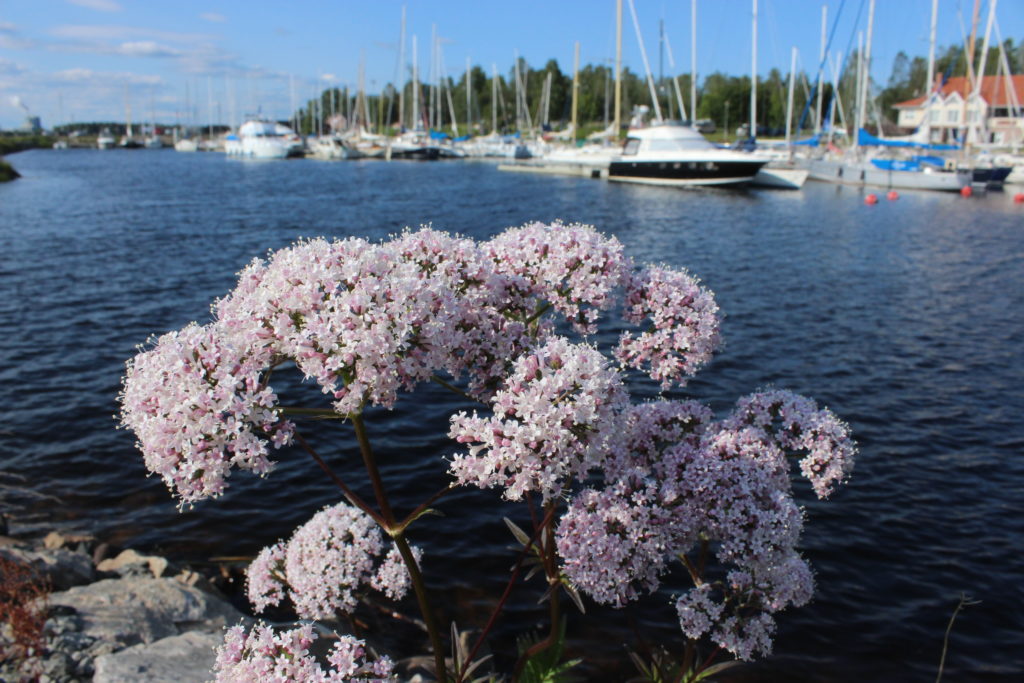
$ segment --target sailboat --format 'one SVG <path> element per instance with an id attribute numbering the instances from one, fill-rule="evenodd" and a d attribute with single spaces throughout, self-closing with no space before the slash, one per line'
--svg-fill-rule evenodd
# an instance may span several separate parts
<path id="1" fill-rule="evenodd" d="M 834 183 L 877 187 L 885 189 L 914 189 L 948 191 L 958 191 L 971 185 L 972 173 L 970 169 L 958 169 L 953 161 L 923 154 L 919 152 L 955 149 L 955 146 L 930 144 L 911 139 L 889 140 L 870 135 L 863 127 L 866 117 L 870 75 L 870 62 L 875 0 L 871 0 L 869 5 L 867 39 L 864 45 L 862 72 L 858 92 L 858 133 L 852 148 L 840 153 L 830 150 L 830 154 L 820 158 L 806 160 L 805 164 L 811 179 Z M 894 150 L 915 148 L 919 154 L 907 156 L 897 156 Z M 934 41 L 934 7 L 933 3 L 933 45 Z"/>
<path id="2" fill-rule="evenodd" d="M 782 189 L 801 189 L 810 172 L 797 166 L 789 146 L 790 138 L 790 123 L 792 119 L 792 110 L 794 79 L 796 64 L 796 50 L 794 46 L 792 53 L 788 99 L 787 103 L 786 144 L 784 149 L 767 149 L 756 144 L 757 127 L 756 123 L 757 107 L 757 0 L 753 0 L 752 9 L 752 47 L 751 98 L 750 103 L 751 117 L 749 125 L 750 137 L 743 148 L 767 159 L 767 163 L 760 167 L 751 181 L 751 185 Z"/>

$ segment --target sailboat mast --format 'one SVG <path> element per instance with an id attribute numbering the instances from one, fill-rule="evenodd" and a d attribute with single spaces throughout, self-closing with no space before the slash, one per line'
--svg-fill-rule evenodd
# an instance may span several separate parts
<path id="1" fill-rule="evenodd" d="M 571 140 L 574 145 L 578 138 L 577 133 L 578 100 L 579 88 L 579 80 L 578 75 L 579 71 L 580 49 L 580 43 L 576 40 L 574 48 L 574 63 L 572 93 L 571 124 L 572 135 Z"/>
<path id="2" fill-rule="evenodd" d="M 656 89 L 647 56 L 635 9 L 635 5 L 633 0 L 629 0 L 629 5 L 634 26 L 643 61 L 647 81 L 654 108 L 656 121 L 660 122 L 663 120 L 657 94 Z"/>
<path id="3" fill-rule="evenodd" d="M 412 129 L 417 130 L 419 123 L 419 90 L 417 64 L 417 37 L 414 33 L 412 37 L 412 125 Z"/>
<path id="4" fill-rule="evenodd" d="M 472 91 L 471 82 L 471 65 L 470 58 L 467 54 L 466 61 L 466 76 L 465 80 L 466 94 L 466 127 L 467 135 L 472 134 L 472 119 L 471 96 Z"/>
<path id="5" fill-rule="evenodd" d="M 492 114 L 492 134 L 497 134 L 497 119 L 498 77 L 497 67 L 495 63 L 492 63 L 492 98 L 491 102 Z"/>
<path id="6" fill-rule="evenodd" d="M 691 72 L 690 95 L 690 118 L 695 126 L 697 116 L 696 106 L 697 80 L 697 32 L 696 28 L 697 24 L 697 0 L 692 0 L 691 7 Z"/>
<path id="7" fill-rule="evenodd" d="M 752 53 L 750 111 L 750 129 L 749 134 L 751 139 L 756 139 L 757 101 L 757 17 L 758 8 L 757 5 L 757 0 L 752 0 Z"/>
<path id="8" fill-rule="evenodd" d="M 870 75 L 871 53 L 875 4 L 875 0 L 870 0 L 869 6 L 868 23 L 866 42 L 864 50 L 863 69 L 863 75 L 859 100 L 859 107 L 858 126 L 866 128 L 867 122 L 867 105 L 870 89 Z"/>
<path id="9" fill-rule="evenodd" d="M 822 110 L 823 88 L 823 71 L 826 55 L 826 47 L 827 5 L 822 5 L 821 35 L 819 65 L 817 84 L 817 97 L 816 112 L 817 116 L 815 133 L 820 133 L 822 129 L 823 112 Z"/>
<path id="10" fill-rule="evenodd" d="M 932 0 L 932 5 L 929 46 L 929 56 L 927 78 L 926 86 L 929 97 L 935 88 L 934 77 L 935 79 L 935 58 L 936 40 L 938 0 Z"/>
<path id="11" fill-rule="evenodd" d="M 616 0 L 616 40 L 615 85 L 614 114 L 613 120 L 615 137 L 618 138 L 621 125 L 621 121 L 620 117 L 622 96 L 621 81 L 622 41 L 622 0 Z"/>
<path id="12" fill-rule="evenodd" d="M 785 133 L 785 139 L 787 148 L 789 148 L 791 140 L 791 132 L 792 114 L 794 98 L 795 75 L 797 56 L 797 48 L 793 45 L 791 59 L 791 67 L 789 75 Z"/>
<path id="13" fill-rule="evenodd" d="M 863 120 L 863 107 L 861 106 L 864 74 L 864 40 L 862 31 L 858 31 L 858 39 L 856 83 L 854 108 L 852 108 L 851 114 L 854 118 L 854 127 L 858 130 L 864 125 Z M 853 148 L 859 147 L 859 134 L 855 134 L 853 140 Z"/>
<path id="14" fill-rule="evenodd" d="M 406 29 L 406 5 L 402 6 L 400 39 L 399 54 L 399 73 L 400 73 L 398 86 L 399 90 L 399 130 L 405 126 L 405 100 L 404 96 L 405 90 L 405 51 Z"/>

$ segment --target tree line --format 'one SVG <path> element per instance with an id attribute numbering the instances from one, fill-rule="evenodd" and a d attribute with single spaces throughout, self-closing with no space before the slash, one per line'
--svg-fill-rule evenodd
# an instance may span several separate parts
<path id="1" fill-rule="evenodd" d="M 419 80 L 418 113 L 412 113 L 412 81 L 405 82 L 403 95 L 404 121 L 399 118 L 399 92 L 391 82 L 378 94 L 362 95 L 348 88 L 326 88 L 318 100 L 308 100 L 291 119 L 302 134 L 330 130 L 328 123 L 365 125 L 366 129 L 387 132 L 412 127 L 415 115 L 424 126 L 458 134 L 539 130 L 546 119 L 550 129 L 564 129 L 571 119 L 573 73 L 564 71 L 553 58 L 540 67 L 532 68 L 523 57 L 505 74 L 489 74 L 480 66 L 435 85 Z M 687 110 L 687 119 L 708 119 L 731 136 L 736 127 L 749 122 L 751 77 L 712 72 L 699 81 L 696 116 Z M 897 117 L 893 105 L 926 93 L 927 58 L 898 53 L 886 84 L 872 83 L 871 92 L 874 105 L 868 108 L 870 125 L 892 128 Z M 577 117 L 582 132 L 606 128 L 614 119 L 614 68 L 607 64 L 587 64 L 580 69 Z M 774 68 L 757 85 L 757 127 L 778 135 L 785 129 L 789 76 Z M 841 115 L 850 129 L 856 100 L 857 55 L 855 51 L 844 60 L 836 86 L 832 85 L 828 66 L 824 71 L 821 101 L 825 117 L 834 109 L 837 122 Z M 815 127 L 817 73 L 796 73 L 792 122 L 794 131 L 802 121 L 804 131 Z M 689 110 L 690 74 L 655 79 L 655 87 L 664 118 L 682 119 L 676 97 L 677 84 L 685 108 Z M 621 124 L 626 126 L 634 106 L 653 104 L 645 77 L 623 68 Z M 946 77 L 966 75 L 967 63 L 962 45 L 951 45 L 940 50 L 936 62 L 936 73 Z M 1024 43 L 1009 39 L 1002 44 L 1011 73 L 1024 73 Z M 990 47 L 985 69 L 986 75 L 996 75 L 1001 54 L 998 45 Z"/>
<path id="2" fill-rule="evenodd" d="M 436 85 L 419 80 L 418 112 L 414 114 L 412 80 L 405 81 L 401 98 L 395 85 L 389 82 L 379 93 L 361 94 L 349 87 L 324 89 L 318 98 L 307 100 L 288 121 L 302 134 L 329 132 L 332 123 L 339 129 L 359 124 L 374 132 L 392 133 L 420 122 L 425 127 L 461 135 L 566 128 L 571 119 L 573 73 L 563 71 L 557 61 L 550 58 L 542 67 L 532 68 L 523 57 L 505 73 L 490 74 L 479 66 Z M 655 88 L 664 118 L 682 119 L 676 93 L 680 92 L 687 119 L 709 120 L 728 136 L 736 135 L 736 128 L 749 122 L 751 82 L 749 75 L 737 76 L 713 71 L 697 84 L 697 114 L 690 112 L 690 73 L 655 79 Z M 873 106 L 869 107 L 869 128 L 895 129 L 896 112 L 892 105 L 923 95 L 927 89 L 927 58 L 899 52 L 894 60 L 890 77 L 885 84 L 872 83 Z M 614 121 L 614 68 L 607 64 L 588 64 L 579 69 L 577 115 L 581 135 L 606 128 Z M 852 129 L 856 95 L 857 57 L 856 50 L 845 59 L 834 87 L 828 66 L 824 70 L 821 98 L 823 114 Z M 757 123 L 761 134 L 781 134 L 786 125 L 789 75 L 773 68 L 757 85 Z M 792 121 L 793 131 L 804 134 L 815 127 L 817 73 L 796 73 Z M 626 126 L 635 105 L 652 105 L 648 84 L 643 76 L 624 67 L 621 78 L 622 104 L 620 123 Z M 967 75 L 967 60 L 960 44 L 939 49 L 934 72 L 943 77 Z M 115 134 L 125 134 L 123 122 L 95 122 L 61 125 L 58 134 L 78 130 L 94 135 L 107 128 Z M 1010 38 L 1002 46 L 1011 73 L 1024 74 L 1024 42 Z M 1000 49 L 991 45 L 984 69 L 987 76 L 999 73 Z M 216 125 L 215 133 L 223 132 L 224 126 Z"/>

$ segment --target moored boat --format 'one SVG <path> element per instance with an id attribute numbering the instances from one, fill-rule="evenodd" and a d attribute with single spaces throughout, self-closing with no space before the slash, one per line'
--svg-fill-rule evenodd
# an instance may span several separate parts
<path id="1" fill-rule="evenodd" d="M 612 158 L 609 165 L 608 179 L 614 181 L 676 186 L 736 185 L 749 183 L 770 159 L 717 147 L 708 141 L 693 127 L 670 123 L 660 123 L 644 128 L 636 128 L 630 130 L 620 155 Z"/>
<path id="2" fill-rule="evenodd" d="M 228 135 L 225 140 L 225 150 L 228 155 L 250 158 L 272 159 L 303 155 L 301 141 L 291 128 L 276 122 L 259 119 L 251 119 L 240 126 L 237 134 Z"/>

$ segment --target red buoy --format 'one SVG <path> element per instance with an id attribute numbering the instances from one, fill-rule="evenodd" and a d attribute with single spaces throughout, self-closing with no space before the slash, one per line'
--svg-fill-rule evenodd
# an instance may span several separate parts
<path id="1" fill-rule="evenodd" d="M 1014 195 L 1014 202 L 1020 204 L 1024 203 L 1024 193 L 1018 193 Z"/>
<path id="2" fill-rule="evenodd" d="M 888 200 L 893 201 L 891 200 L 896 200 L 900 197 L 899 196 L 898 192 L 894 190 L 890 190 L 887 195 Z"/>
<path id="3" fill-rule="evenodd" d="M 878 203 L 878 197 L 873 192 L 865 196 L 864 203 L 867 205 L 873 205 Z"/>
<path id="4" fill-rule="evenodd" d="M 961 196 L 965 197 L 971 197 L 973 193 L 971 186 L 963 186 L 960 191 Z"/>

